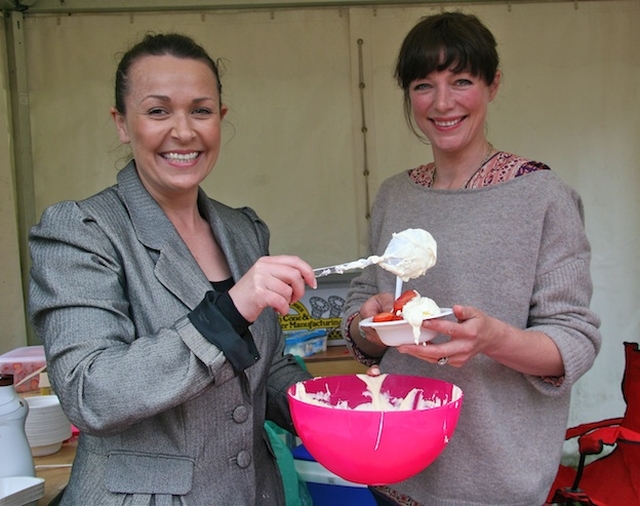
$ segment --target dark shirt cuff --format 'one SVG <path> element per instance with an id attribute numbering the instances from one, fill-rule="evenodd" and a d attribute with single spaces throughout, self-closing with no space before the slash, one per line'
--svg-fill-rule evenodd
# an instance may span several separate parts
<path id="1" fill-rule="evenodd" d="M 240 315 L 228 294 L 208 291 L 203 300 L 188 316 L 193 325 L 206 339 L 220 349 L 224 354 L 236 373 L 243 371 L 259 360 L 260 356 L 252 336 L 248 329 L 249 323 Z"/>
<path id="2" fill-rule="evenodd" d="M 240 335 L 241 334 L 247 331 L 251 323 L 246 320 L 239 312 L 227 291 L 216 295 L 214 302 L 222 314 L 222 315 L 226 317 Z"/>

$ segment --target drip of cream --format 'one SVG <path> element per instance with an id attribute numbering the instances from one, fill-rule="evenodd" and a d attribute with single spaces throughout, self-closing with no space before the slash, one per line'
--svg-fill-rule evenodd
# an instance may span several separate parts
<path id="1" fill-rule="evenodd" d="M 419 344 L 422 323 L 425 318 L 441 315 L 441 311 L 438 305 L 432 299 L 418 295 L 417 296 L 407 302 L 402 309 L 402 317 L 409 323 L 412 328 L 415 344 Z"/>

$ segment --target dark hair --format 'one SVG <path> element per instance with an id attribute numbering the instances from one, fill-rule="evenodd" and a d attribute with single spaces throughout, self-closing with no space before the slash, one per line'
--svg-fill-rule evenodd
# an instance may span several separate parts
<path id="1" fill-rule="evenodd" d="M 210 67 L 216 78 L 218 93 L 221 99 L 222 85 L 220 79 L 218 66 L 205 50 L 192 39 L 187 36 L 175 33 L 167 33 L 165 34 L 147 34 L 143 39 L 128 50 L 121 59 L 116 72 L 115 85 L 115 108 L 120 114 L 125 114 L 125 98 L 128 92 L 128 76 L 131 66 L 140 58 L 151 55 L 156 56 L 168 55 L 176 57 L 201 61 Z"/>
<path id="2" fill-rule="evenodd" d="M 459 12 L 445 12 L 422 18 L 409 32 L 402 43 L 397 59 L 394 76 L 404 92 L 405 115 L 409 121 L 410 113 L 409 86 L 414 80 L 424 78 L 432 72 L 450 69 L 454 72 L 468 71 L 473 75 L 480 78 L 488 85 L 493 84 L 499 65 L 496 40 L 490 31 L 476 16 Z"/>

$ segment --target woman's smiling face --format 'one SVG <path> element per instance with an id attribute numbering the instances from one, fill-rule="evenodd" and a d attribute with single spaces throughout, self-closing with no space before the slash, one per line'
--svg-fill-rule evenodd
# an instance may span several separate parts
<path id="1" fill-rule="evenodd" d="M 127 75 L 128 92 L 125 98 L 126 111 L 123 115 L 112 108 L 112 112 L 121 142 L 130 143 L 139 176 L 144 185 L 156 200 L 161 200 L 185 193 L 197 192 L 198 186 L 211 171 L 219 155 L 221 122 L 227 109 L 221 105 L 216 77 L 210 68 L 203 62 L 194 59 L 180 58 L 168 55 L 156 56 L 142 56 L 133 63 Z"/>
<path id="2" fill-rule="evenodd" d="M 432 72 L 424 78 L 413 81 L 410 85 L 409 96 L 415 123 L 429 140 L 435 149 L 449 153 L 456 153 L 483 137 L 488 104 L 496 95 L 500 78 L 499 72 L 492 85 L 487 85 L 484 80 L 467 72 L 454 72 L 450 70 Z"/>

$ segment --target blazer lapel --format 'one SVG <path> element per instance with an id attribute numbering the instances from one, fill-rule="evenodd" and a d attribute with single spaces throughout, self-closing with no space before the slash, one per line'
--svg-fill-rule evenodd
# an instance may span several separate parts
<path id="1" fill-rule="evenodd" d="M 232 221 L 231 217 L 225 217 L 225 208 L 216 208 L 201 189 L 200 194 L 200 199 L 201 209 L 204 209 L 205 215 L 210 224 L 215 237 L 226 258 L 230 268 L 234 281 L 236 281 L 245 273 L 248 268 L 242 261 L 243 257 L 242 250 L 237 242 L 237 236 L 229 225 Z"/>
<path id="2" fill-rule="evenodd" d="M 212 287 L 173 225 L 153 198 L 142 184 L 137 174 L 133 161 L 118 174 L 118 186 L 131 217 L 132 222 L 138 238 L 150 251 L 151 255 L 157 256 L 155 271 L 157 279 L 171 292 L 191 309 L 195 308 L 201 301 L 204 295 Z"/>

